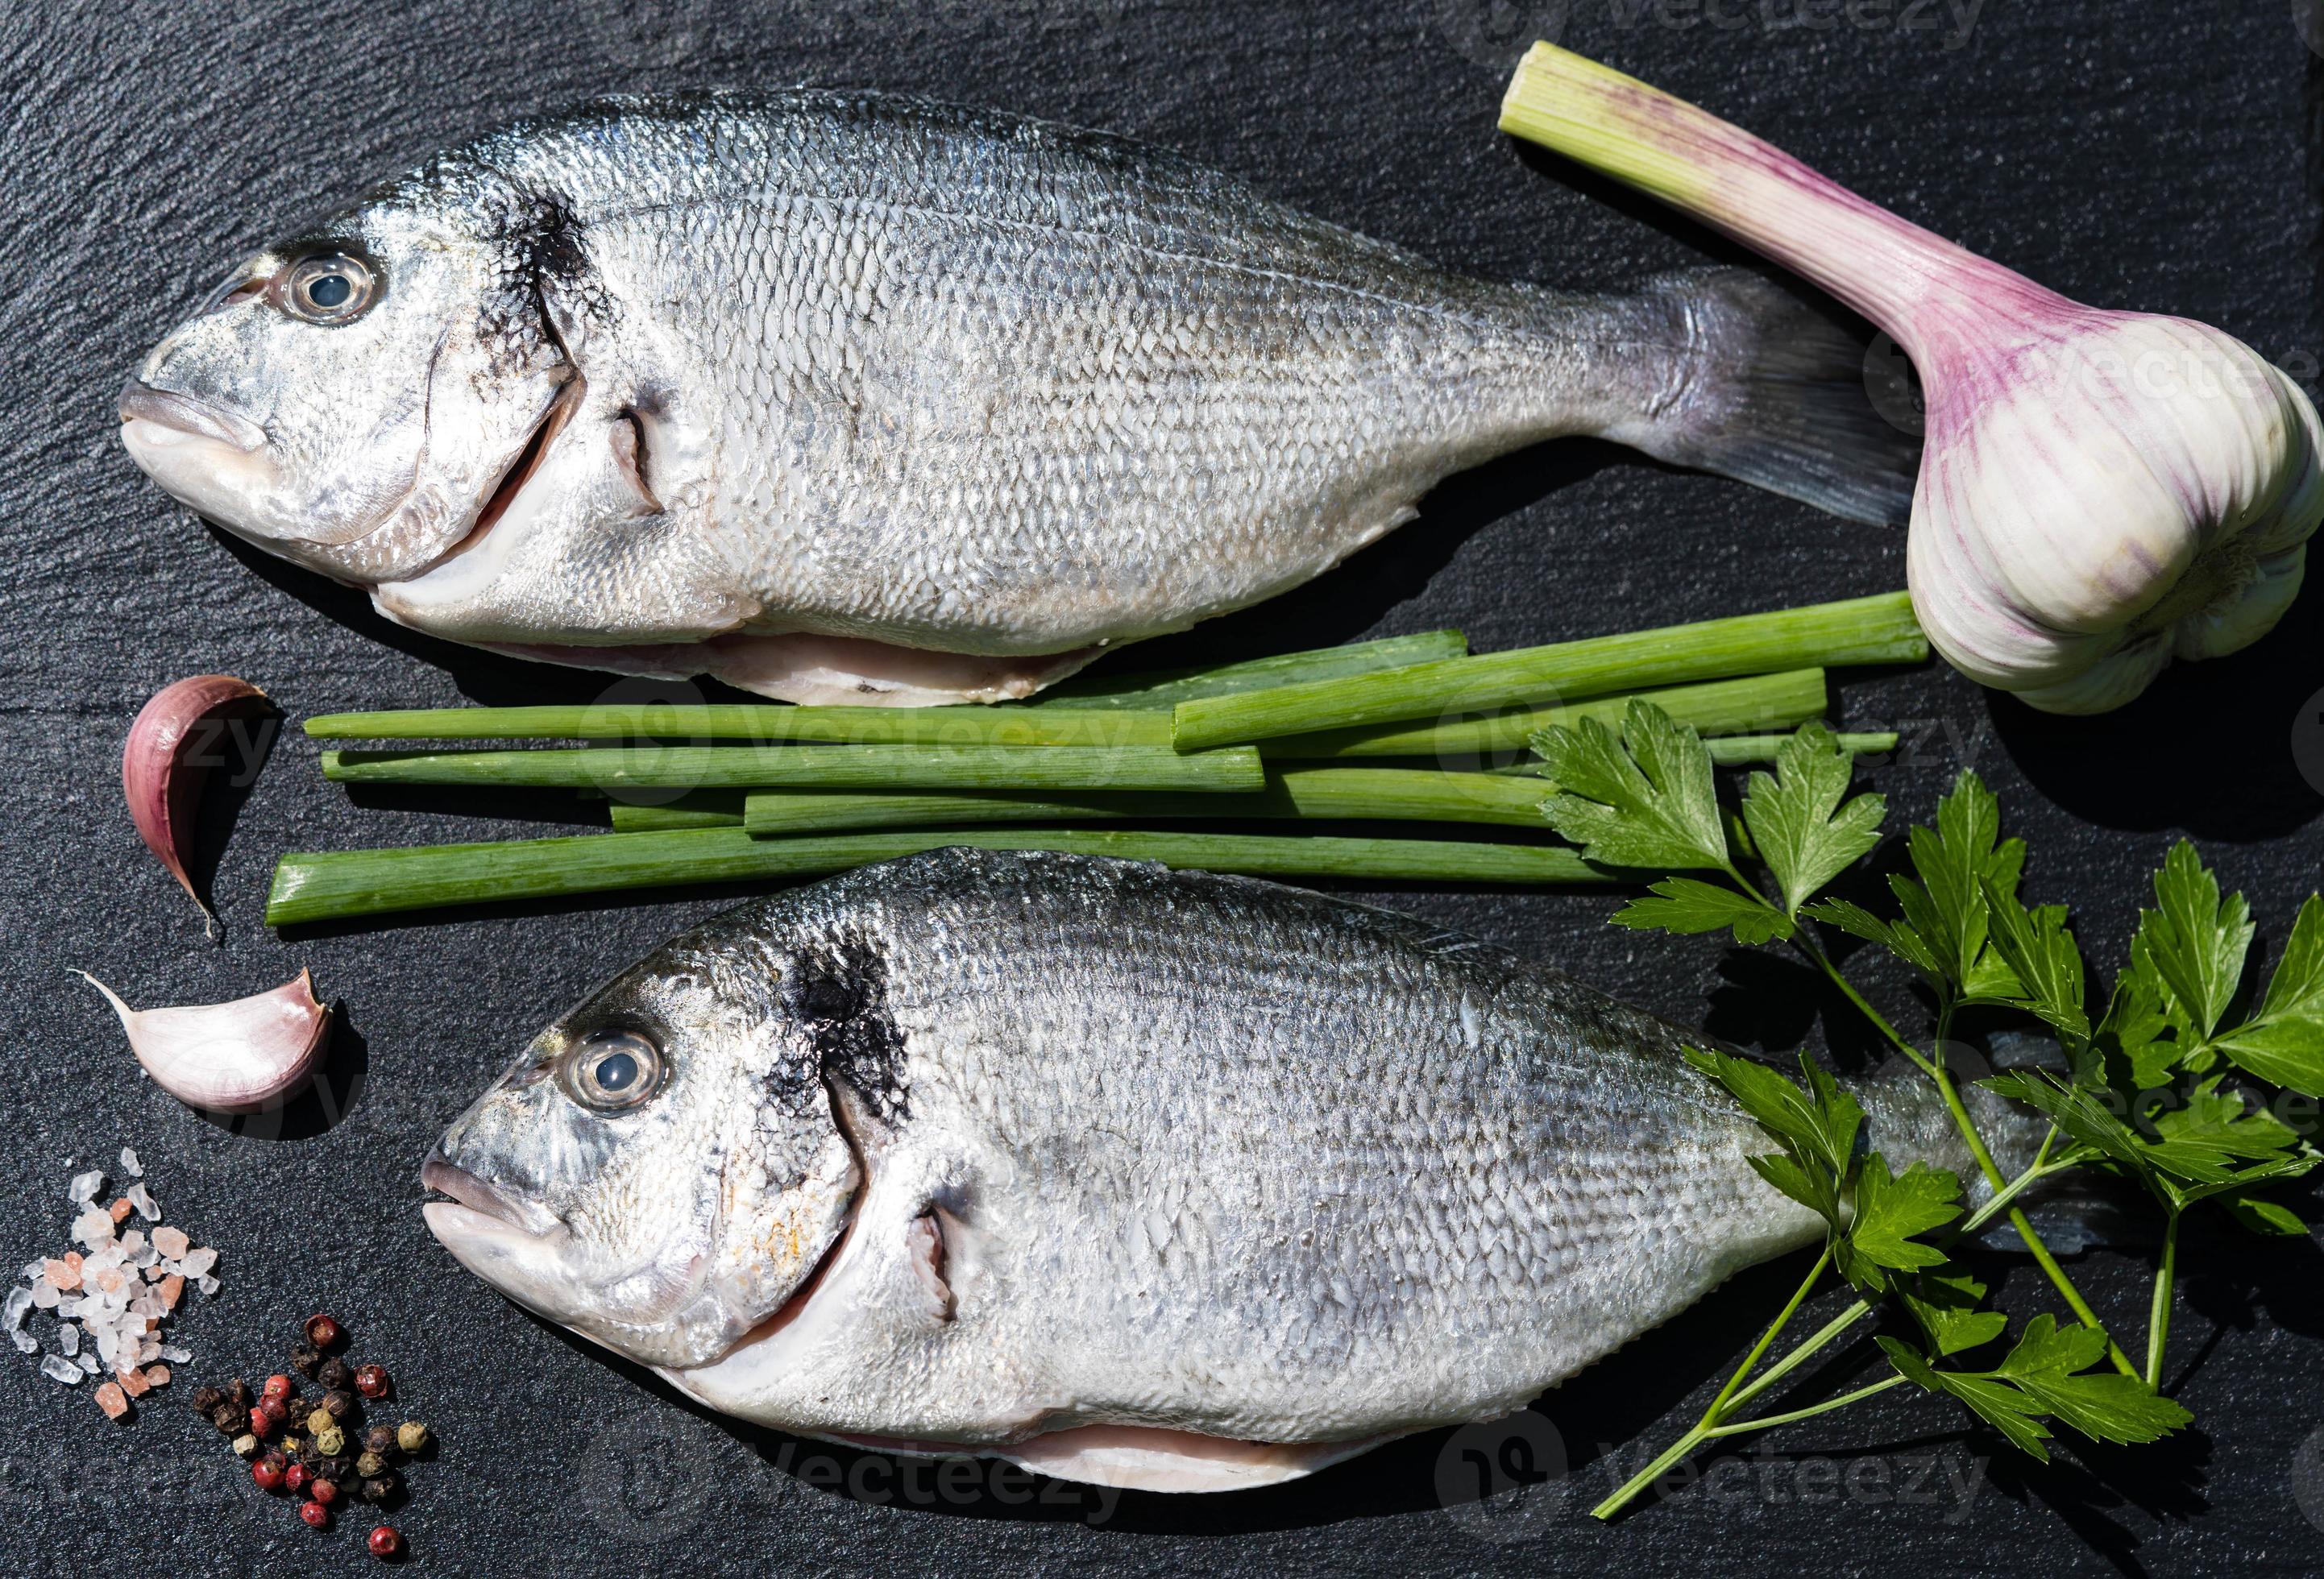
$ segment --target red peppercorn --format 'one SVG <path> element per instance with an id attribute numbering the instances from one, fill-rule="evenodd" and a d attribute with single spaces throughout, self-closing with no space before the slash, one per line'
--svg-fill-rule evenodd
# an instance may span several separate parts
<path id="1" fill-rule="evenodd" d="M 383 1560 L 392 1559 L 400 1555 L 402 1549 L 402 1540 L 398 1531 L 391 1526 L 382 1525 L 372 1529 L 367 1538 L 367 1547 L 372 1555 Z"/>
<path id="2" fill-rule="evenodd" d="M 264 1415 L 278 1428 L 288 1419 L 288 1406 L 283 1399 L 277 1397 L 262 1398 L 253 1412 Z"/>
<path id="3" fill-rule="evenodd" d="M 340 1494 L 338 1488 L 331 1480 L 318 1476 L 309 1481 L 307 1490 L 311 1500 L 327 1508 L 336 1503 Z"/>
<path id="4" fill-rule="evenodd" d="M 364 1398 L 376 1400 L 385 1397 L 390 1390 L 390 1379 L 383 1367 L 377 1364 L 364 1364 L 355 1368 L 355 1378 L 356 1389 Z"/>
<path id="5" fill-rule="evenodd" d="M 252 1478 L 261 1489 L 271 1492 L 279 1490 L 284 1483 L 288 1465 L 280 1452 L 271 1452 L 252 1464 Z"/>
<path id="6" fill-rule="evenodd" d="M 268 1376 L 263 1385 L 262 1399 L 286 1400 L 291 1395 L 292 1384 L 288 1375 L 277 1373 Z"/>
<path id="7" fill-rule="evenodd" d="M 318 1313 L 308 1318 L 303 1328 L 308 1341 L 318 1349 L 327 1351 L 337 1346 L 342 1336 L 340 1326 L 333 1317 L 326 1314 Z"/>
<path id="8" fill-rule="evenodd" d="M 293 1494 L 300 1494 L 307 1490 L 311 1475 L 305 1464 L 291 1461 L 284 1471 L 283 1488 Z"/>
<path id="9" fill-rule="evenodd" d="M 270 1415 L 263 1407 L 253 1407 L 249 1412 L 249 1429 L 262 1438 L 268 1438 L 275 1434 L 282 1422 L 283 1416 L 280 1412 Z"/>
<path id="10" fill-rule="evenodd" d="M 319 1529 L 327 1527 L 330 1517 L 327 1506 L 321 1501 L 309 1500 L 302 1503 L 300 1509 L 300 1517 L 311 1527 Z"/>

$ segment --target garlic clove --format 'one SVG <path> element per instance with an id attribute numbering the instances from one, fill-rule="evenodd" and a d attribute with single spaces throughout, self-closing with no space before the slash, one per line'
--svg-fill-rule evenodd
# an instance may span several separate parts
<path id="1" fill-rule="evenodd" d="M 106 985 L 87 972 L 78 972 L 108 999 L 119 1017 L 135 1056 L 155 1083 L 189 1106 L 223 1115 L 251 1114 L 279 1106 L 309 1085 L 329 1038 L 330 1011 L 313 996 L 310 973 L 302 970 L 300 977 L 271 992 L 217 1005 L 134 1010 Z"/>
<path id="2" fill-rule="evenodd" d="M 254 735 L 246 726 L 272 714 L 272 705 L 263 692 L 234 675 L 205 675 L 180 680 L 152 696 L 134 721 L 124 746 L 122 773 L 124 796 L 141 838 L 200 908 L 214 936 L 216 915 L 197 886 L 189 870 L 198 808 L 214 768 L 228 760 L 222 748 L 231 741 L 252 769 L 272 741 L 271 727 Z"/>

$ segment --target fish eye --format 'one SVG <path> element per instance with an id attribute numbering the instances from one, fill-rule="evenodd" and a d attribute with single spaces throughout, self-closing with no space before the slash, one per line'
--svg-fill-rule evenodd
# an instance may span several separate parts
<path id="1" fill-rule="evenodd" d="M 360 260 L 342 252 L 312 253 L 296 262 L 280 277 L 279 299 L 290 315 L 318 325 L 337 325 L 354 320 L 370 306 L 376 293 L 375 280 L 369 267 Z"/>
<path id="2" fill-rule="evenodd" d="M 600 1111 L 618 1111 L 640 1105 L 653 1094 L 659 1085 L 663 1065 L 659 1051 L 650 1039 L 633 1030 L 605 1030 L 585 1037 L 566 1054 L 564 1069 L 566 1088 L 581 1105 Z"/>

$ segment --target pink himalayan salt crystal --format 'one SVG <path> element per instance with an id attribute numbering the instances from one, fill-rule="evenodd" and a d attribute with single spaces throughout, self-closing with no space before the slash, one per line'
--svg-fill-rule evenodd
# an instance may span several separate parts
<path id="1" fill-rule="evenodd" d="M 116 1226 L 127 1219 L 133 1209 L 131 1203 L 126 1198 L 115 1199 L 109 1209 L 112 1220 Z"/>
<path id="2" fill-rule="evenodd" d="M 174 1273 L 166 1277 L 161 1284 L 160 1294 L 165 1310 L 174 1309 L 183 1292 L 185 1280 L 183 1276 Z"/>
<path id="3" fill-rule="evenodd" d="M 118 1386 L 130 1397 L 143 1396 L 151 1388 L 141 1370 L 117 1370 L 115 1374 Z"/>
<path id="4" fill-rule="evenodd" d="M 146 1248 L 146 1236 L 142 1230 L 132 1229 L 118 1237 L 117 1243 L 123 1253 L 134 1256 Z"/>
<path id="5" fill-rule="evenodd" d="M 201 1277 L 210 1271 L 217 1258 L 217 1250 L 209 1247 L 198 1247 L 180 1259 L 180 1271 L 188 1276 Z M 207 1286 L 203 1289 L 206 1293 L 214 1291 Z"/>
<path id="6" fill-rule="evenodd" d="M 44 1261 L 42 1269 L 44 1280 L 51 1286 L 60 1291 L 74 1291 L 81 1288 L 81 1278 L 78 1266 L 61 1259 L 51 1258 Z"/>
<path id="7" fill-rule="evenodd" d="M 152 1245 L 162 1256 L 174 1260 L 184 1256 L 190 1247 L 190 1240 L 182 1230 L 173 1226 L 156 1227 L 151 1237 Z"/>
<path id="8" fill-rule="evenodd" d="M 77 1242 L 92 1249 L 112 1240 L 115 1221 L 104 1211 L 94 1208 L 76 1218 L 72 1227 L 72 1236 Z"/>
<path id="9" fill-rule="evenodd" d="M 167 1386 L 171 1379 L 171 1372 L 166 1364 L 150 1364 L 143 1372 L 143 1379 L 149 1388 Z"/>
<path id="10" fill-rule="evenodd" d="M 119 1420 L 129 1412 L 129 1401 L 121 1385 L 109 1382 L 100 1385 L 94 1393 L 96 1400 L 109 1418 Z"/>
<path id="11" fill-rule="evenodd" d="M 125 1275 L 118 1266 L 109 1266 L 96 1275 L 96 1286 L 102 1292 L 108 1294 L 115 1293 L 121 1290 L 126 1282 Z"/>

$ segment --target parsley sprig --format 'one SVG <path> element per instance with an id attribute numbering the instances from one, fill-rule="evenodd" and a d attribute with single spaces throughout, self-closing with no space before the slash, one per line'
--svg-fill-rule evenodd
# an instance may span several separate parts
<path id="1" fill-rule="evenodd" d="M 2096 997 L 2064 906 L 2024 902 L 2024 844 L 2002 835 L 1999 803 L 1973 773 L 1962 773 L 1929 825 L 1907 832 L 1908 871 L 1886 877 L 1895 913 L 1886 916 L 1821 891 L 1876 848 L 1887 808 L 1878 794 L 1850 794 L 1854 759 L 1821 724 L 1806 725 L 1780 750 L 1774 772 L 1752 773 L 1735 812 L 1721 807 L 1711 757 L 1693 730 L 1646 702 L 1631 703 L 1618 735 L 1594 719 L 1542 732 L 1533 745 L 1561 789 L 1543 807 L 1550 822 L 1595 862 L 1675 872 L 1612 918 L 1634 930 L 1732 934 L 1740 945 L 1787 944 L 1813 964 L 1938 1090 L 1982 1179 L 1971 1193 L 1954 1174 L 1916 1161 L 1901 1172 L 1865 1143 L 1862 1107 L 1804 1052 L 1798 1079 L 1721 1051 L 1690 1051 L 1688 1060 L 1740 1106 L 1776 1149 L 1748 1161 L 1768 1185 L 1821 1217 L 1827 1235 L 1818 1260 L 1696 1426 L 1594 1510 L 1608 1518 L 1704 1443 L 1820 1415 L 1901 1385 L 1950 1396 L 2018 1448 L 2045 1461 L 2054 1424 L 2103 1443 L 2150 1442 L 2190 1422 L 2190 1412 L 2161 1392 L 2181 1216 L 2206 1201 L 2256 1234 L 2304 1235 L 2306 1224 L 2263 1190 L 2312 1169 L 2324 1156 L 2267 1107 L 2274 1090 L 2324 1095 L 2324 899 L 2308 898 L 2255 1008 L 2237 1014 L 2255 927 L 2244 897 L 2227 894 L 2184 840 L 2169 851 L 2122 973 Z M 2117 1344 L 2019 1206 L 2028 1190 L 2080 1167 L 2106 1170 L 2147 1191 L 2164 1216 L 2142 1366 Z M 2066 1072 L 2018 1069 L 1979 1082 L 2049 1122 L 2031 1161 L 2005 1172 L 1941 1056 L 1957 1015 L 1968 1009 L 2015 1012 L 2041 1024 L 2061 1043 Z M 2007 1337 L 2012 1321 L 1950 1250 L 1998 1216 L 2015 1232 L 2069 1312 L 2028 1315 L 1999 1361 L 1966 1359 Z M 1748 1418 L 1746 1407 L 1883 1308 L 1905 1318 L 1876 1338 L 1888 1373 L 1866 1386 L 1783 1413 Z M 1823 947 L 1820 927 L 1877 946 L 1913 969 L 1933 1005 L 1929 1045 L 1913 1042 L 1865 996 Z M 1835 1274 L 1857 1297 L 1824 1327 L 1761 1369 L 1802 1308 Z"/>

